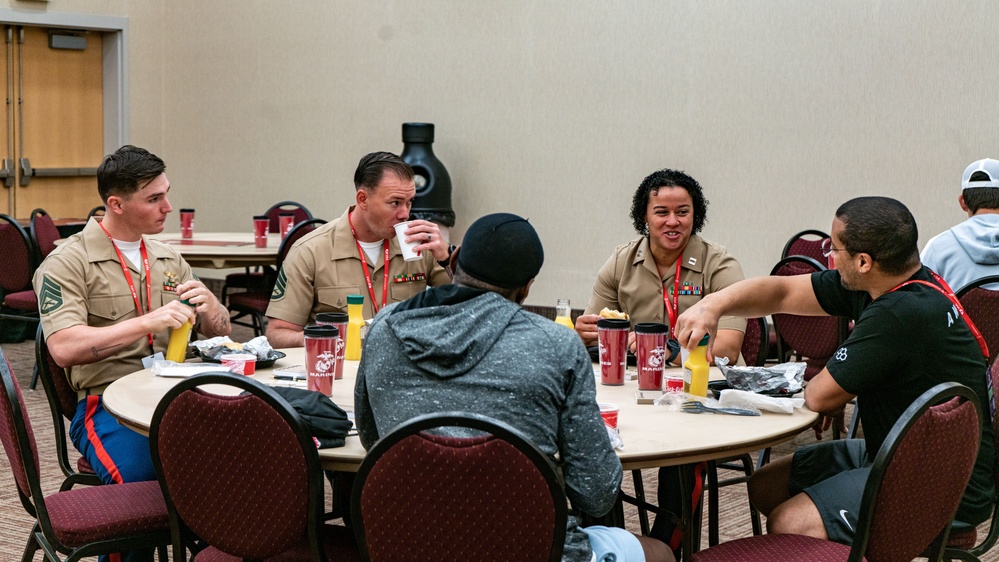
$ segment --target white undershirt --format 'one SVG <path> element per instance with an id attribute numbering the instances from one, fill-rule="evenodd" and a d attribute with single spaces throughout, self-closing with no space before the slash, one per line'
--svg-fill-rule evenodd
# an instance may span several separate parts
<path id="1" fill-rule="evenodd" d="M 141 269 L 141 251 L 140 253 L 141 240 L 132 242 L 129 242 L 113 239 L 113 241 L 123 256 L 130 261 L 133 266 L 137 269 Z"/>
<path id="2" fill-rule="evenodd" d="M 376 265 L 382 250 L 384 242 L 383 239 L 375 242 L 368 242 L 358 241 L 368 258 L 369 264 Z"/>

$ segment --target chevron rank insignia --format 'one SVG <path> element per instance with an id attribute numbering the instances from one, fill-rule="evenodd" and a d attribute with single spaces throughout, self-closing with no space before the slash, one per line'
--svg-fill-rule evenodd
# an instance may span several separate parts
<path id="1" fill-rule="evenodd" d="M 48 314 L 60 308 L 63 304 L 63 299 L 61 286 L 52 280 L 47 276 L 43 276 L 43 281 L 39 299 L 39 307 L 41 314 Z"/>
<path id="2" fill-rule="evenodd" d="M 287 281 L 287 277 L 283 267 L 280 270 L 273 289 L 271 297 L 271 300 L 281 300 L 285 295 Z"/>

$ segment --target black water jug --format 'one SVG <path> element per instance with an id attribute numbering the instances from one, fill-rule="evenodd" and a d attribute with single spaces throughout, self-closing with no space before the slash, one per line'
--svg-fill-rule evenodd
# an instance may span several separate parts
<path id="1" fill-rule="evenodd" d="M 455 223 L 455 215 L 451 205 L 451 179 L 446 169 L 433 153 L 432 144 L 434 140 L 434 125 L 430 123 L 403 123 L 402 128 L 402 137 L 404 147 L 401 158 L 413 168 L 415 175 L 416 197 L 412 206 L 410 218 L 428 220 L 447 227 L 453 227 Z"/>

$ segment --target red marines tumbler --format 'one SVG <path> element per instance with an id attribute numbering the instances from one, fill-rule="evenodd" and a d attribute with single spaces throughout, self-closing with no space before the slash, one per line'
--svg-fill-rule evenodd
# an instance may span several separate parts
<path id="1" fill-rule="evenodd" d="M 623 385 L 627 354 L 627 343 L 630 326 L 629 321 L 621 319 L 601 319 L 597 321 L 598 333 L 599 359 L 601 366 L 601 383 L 605 385 Z"/>
<path id="2" fill-rule="evenodd" d="M 336 313 L 319 313 L 315 316 L 317 325 L 324 325 L 337 327 L 339 335 L 337 339 L 336 348 L 336 362 L 335 379 L 339 380 L 343 378 L 343 369 L 345 354 L 345 336 L 347 332 L 348 318 L 348 313 L 334 312 Z"/>
<path id="3" fill-rule="evenodd" d="M 180 216 L 181 237 L 184 239 L 191 239 L 193 236 L 194 218 L 195 210 L 190 208 L 184 208 L 179 210 Z"/>
<path id="4" fill-rule="evenodd" d="M 640 323 L 635 325 L 636 343 L 636 354 L 639 390 L 662 390 L 664 368 L 667 356 L 666 345 L 669 329 L 664 323 Z"/>
<path id="5" fill-rule="evenodd" d="M 308 390 L 317 391 L 329 397 L 332 393 L 332 385 L 335 374 L 335 367 L 336 343 L 339 338 L 337 328 L 332 326 L 306 326 L 304 330 L 306 359 L 307 385 Z"/>
<path id="6" fill-rule="evenodd" d="M 281 212 L 279 215 L 279 230 L 282 240 L 288 235 L 295 225 L 295 218 L 293 213 L 289 212 Z"/>
<path id="7" fill-rule="evenodd" d="M 267 247 L 269 222 L 269 218 L 265 215 L 253 216 L 254 226 L 254 240 L 256 248 L 262 248 Z"/>

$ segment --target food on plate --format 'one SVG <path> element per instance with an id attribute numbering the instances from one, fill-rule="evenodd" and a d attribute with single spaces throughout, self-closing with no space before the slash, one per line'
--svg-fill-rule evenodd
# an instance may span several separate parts
<path id="1" fill-rule="evenodd" d="M 628 320 L 629 318 L 628 314 L 616 310 L 612 310 L 606 307 L 604 307 L 599 313 L 599 317 L 607 319 L 619 319 Z"/>

